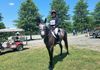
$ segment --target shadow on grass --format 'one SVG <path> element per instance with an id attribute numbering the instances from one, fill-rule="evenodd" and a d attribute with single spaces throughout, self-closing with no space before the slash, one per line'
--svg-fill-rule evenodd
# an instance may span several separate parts
<path id="1" fill-rule="evenodd" d="M 62 55 L 58 55 L 54 56 L 53 60 L 54 58 L 53 67 L 53 68 L 49 68 L 49 70 L 53 70 L 55 66 L 57 63 L 63 61 L 64 58 L 67 57 L 68 54 L 66 53 L 62 53 Z"/>
<path id="2" fill-rule="evenodd" d="M 6 50 L 0 54 L 0 56 L 3 55 L 10 53 L 16 52 L 20 52 L 19 51 L 11 49 L 9 50 L 6 51 Z M 23 48 L 22 52 L 23 51 L 24 51 L 30 48 Z"/>
<path id="3" fill-rule="evenodd" d="M 54 68 L 55 66 L 59 61 L 63 61 L 63 59 L 69 54 L 65 53 L 62 53 L 62 55 L 58 55 L 54 56 Z"/>

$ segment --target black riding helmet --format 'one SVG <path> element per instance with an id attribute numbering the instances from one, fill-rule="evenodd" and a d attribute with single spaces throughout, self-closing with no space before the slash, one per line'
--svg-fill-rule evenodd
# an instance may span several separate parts
<path id="1" fill-rule="evenodd" d="M 51 16 L 54 12 L 56 15 L 56 12 L 57 11 L 53 10 L 51 12 Z"/>

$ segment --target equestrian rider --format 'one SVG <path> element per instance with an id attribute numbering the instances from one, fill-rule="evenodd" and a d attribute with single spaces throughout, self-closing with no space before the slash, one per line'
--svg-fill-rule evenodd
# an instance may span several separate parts
<path id="1" fill-rule="evenodd" d="M 50 21 L 50 26 L 54 32 L 56 30 L 56 33 L 55 33 L 57 38 L 56 39 L 58 44 L 60 42 L 60 39 L 58 34 L 61 31 L 58 29 L 59 21 L 58 20 L 57 14 L 56 11 L 54 10 L 51 11 L 51 21 Z M 57 30 L 56 30 L 57 29 Z"/>

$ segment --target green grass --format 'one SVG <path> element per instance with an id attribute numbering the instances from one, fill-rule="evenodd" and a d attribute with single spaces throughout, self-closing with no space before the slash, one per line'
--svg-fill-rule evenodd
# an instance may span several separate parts
<path id="1" fill-rule="evenodd" d="M 29 49 L 19 52 L 15 52 L 7 53 L 3 55 L 0 56 L 0 70 L 48 70 L 48 64 L 49 60 L 48 53 L 46 49 L 47 48 L 31 48 L 33 49 Z M 54 54 L 54 70 L 100 70 L 100 52 L 93 51 L 89 50 L 83 49 L 70 48 L 70 55 L 69 55 L 65 57 L 65 53 L 63 53 L 63 55 L 61 59 L 58 55 L 59 53 L 59 48 L 55 47 Z M 66 51 L 64 48 L 63 52 L 67 52 Z"/>

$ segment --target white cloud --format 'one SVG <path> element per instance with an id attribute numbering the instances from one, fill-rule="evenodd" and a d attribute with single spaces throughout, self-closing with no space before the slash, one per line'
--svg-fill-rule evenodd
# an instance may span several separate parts
<path id="1" fill-rule="evenodd" d="M 15 3 L 9 3 L 10 7 L 11 6 L 15 5 Z"/>

